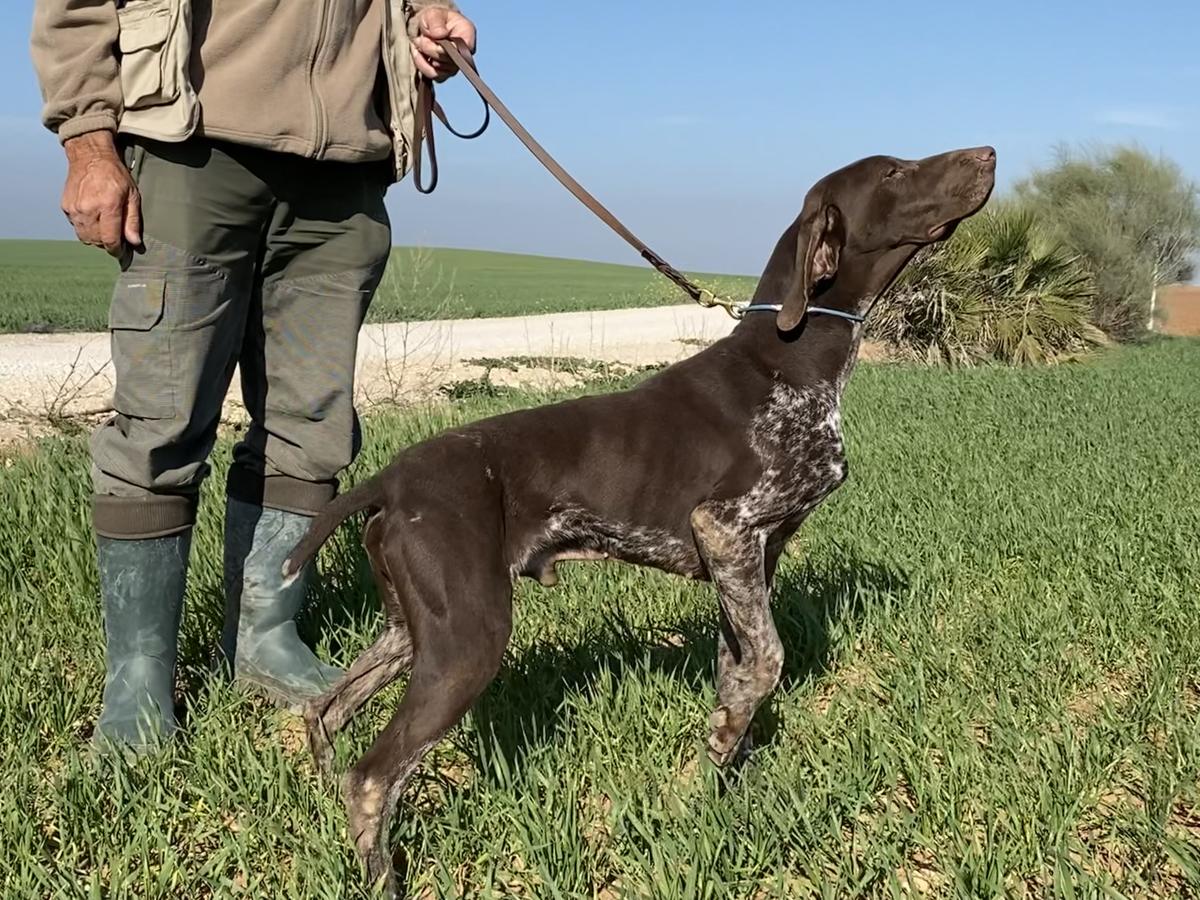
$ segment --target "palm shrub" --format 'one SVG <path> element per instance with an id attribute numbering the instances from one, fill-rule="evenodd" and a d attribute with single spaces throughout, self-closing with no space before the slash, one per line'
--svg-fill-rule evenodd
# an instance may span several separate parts
<path id="1" fill-rule="evenodd" d="M 1053 362 L 1073 357 L 1105 341 L 1105 335 L 1090 322 L 1090 309 L 1095 283 L 1083 261 L 1047 235 L 1028 208 L 1015 202 L 999 203 L 961 225 L 956 235 L 913 261 L 889 298 L 882 302 L 872 319 L 872 337 L 890 344 L 899 355 L 948 365 L 971 365 L 990 360 L 1021 365 Z"/>

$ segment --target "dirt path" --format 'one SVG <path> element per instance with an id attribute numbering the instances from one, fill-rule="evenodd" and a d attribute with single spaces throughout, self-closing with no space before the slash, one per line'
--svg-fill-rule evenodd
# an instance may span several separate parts
<path id="1" fill-rule="evenodd" d="M 633 366 L 674 362 L 729 332 L 733 322 L 720 312 L 686 305 L 659 308 L 566 313 L 510 318 L 440 321 L 366 326 L 360 339 L 358 358 L 358 400 L 363 405 L 413 400 L 433 395 L 441 385 L 481 376 L 486 368 L 469 362 L 477 358 L 532 357 L 530 365 L 495 370 L 492 376 L 497 383 L 525 383 L 545 386 L 569 382 L 575 377 L 563 359 L 572 358 L 624 363 Z M 61 419 L 93 419 L 107 414 L 113 385 L 107 333 L 37 335 L 0 335 L 0 445 L 51 431 L 53 423 Z M 233 395 L 226 403 L 226 417 L 236 420 L 243 414 Z"/>
<path id="2" fill-rule="evenodd" d="M 1156 329 L 1164 334 L 1180 336 L 1200 336 L 1200 286 L 1192 285 L 1171 285 L 1160 290 L 1158 298 L 1160 319 Z"/>

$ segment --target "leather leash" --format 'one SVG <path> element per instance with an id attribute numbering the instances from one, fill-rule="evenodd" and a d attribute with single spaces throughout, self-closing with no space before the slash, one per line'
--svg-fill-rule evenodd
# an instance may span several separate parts
<path id="1" fill-rule="evenodd" d="M 432 81 L 421 75 L 419 79 L 415 131 L 413 176 L 418 192 L 429 194 L 436 188 L 438 177 L 433 130 L 433 116 L 437 117 L 453 135 L 466 139 L 478 138 L 487 129 L 492 109 L 532 154 L 570 193 L 636 250 L 646 262 L 686 293 L 694 301 L 704 308 L 721 307 L 733 318 L 740 319 L 745 308 L 744 304 L 719 297 L 711 291 L 701 287 L 670 265 L 635 235 L 562 167 L 532 136 L 480 76 L 471 52 L 450 40 L 441 40 L 440 44 L 480 96 L 485 106 L 484 123 L 473 133 L 461 133 L 452 127 L 443 109 L 436 99 Z M 429 156 L 430 182 L 423 185 L 421 178 L 423 152 Z"/>

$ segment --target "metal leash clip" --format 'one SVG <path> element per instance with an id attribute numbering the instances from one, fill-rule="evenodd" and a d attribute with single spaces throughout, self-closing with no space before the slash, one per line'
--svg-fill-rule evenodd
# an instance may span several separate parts
<path id="1" fill-rule="evenodd" d="M 704 308 L 721 307 L 733 320 L 739 320 L 743 318 L 745 305 L 744 303 L 720 297 L 716 293 L 709 289 L 701 287 L 697 296 L 693 298 L 697 304 Z"/>

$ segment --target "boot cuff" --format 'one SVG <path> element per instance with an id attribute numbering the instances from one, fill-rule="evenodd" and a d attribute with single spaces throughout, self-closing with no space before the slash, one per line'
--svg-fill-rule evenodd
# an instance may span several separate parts
<path id="1" fill-rule="evenodd" d="M 132 498 L 107 495 L 94 495 L 92 503 L 93 525 L 98 536 L 117 540 L 137 540 L 171 536 L 195 525 L 198 503 L 198 494 L 188 494 L 163 494 Z"/>

